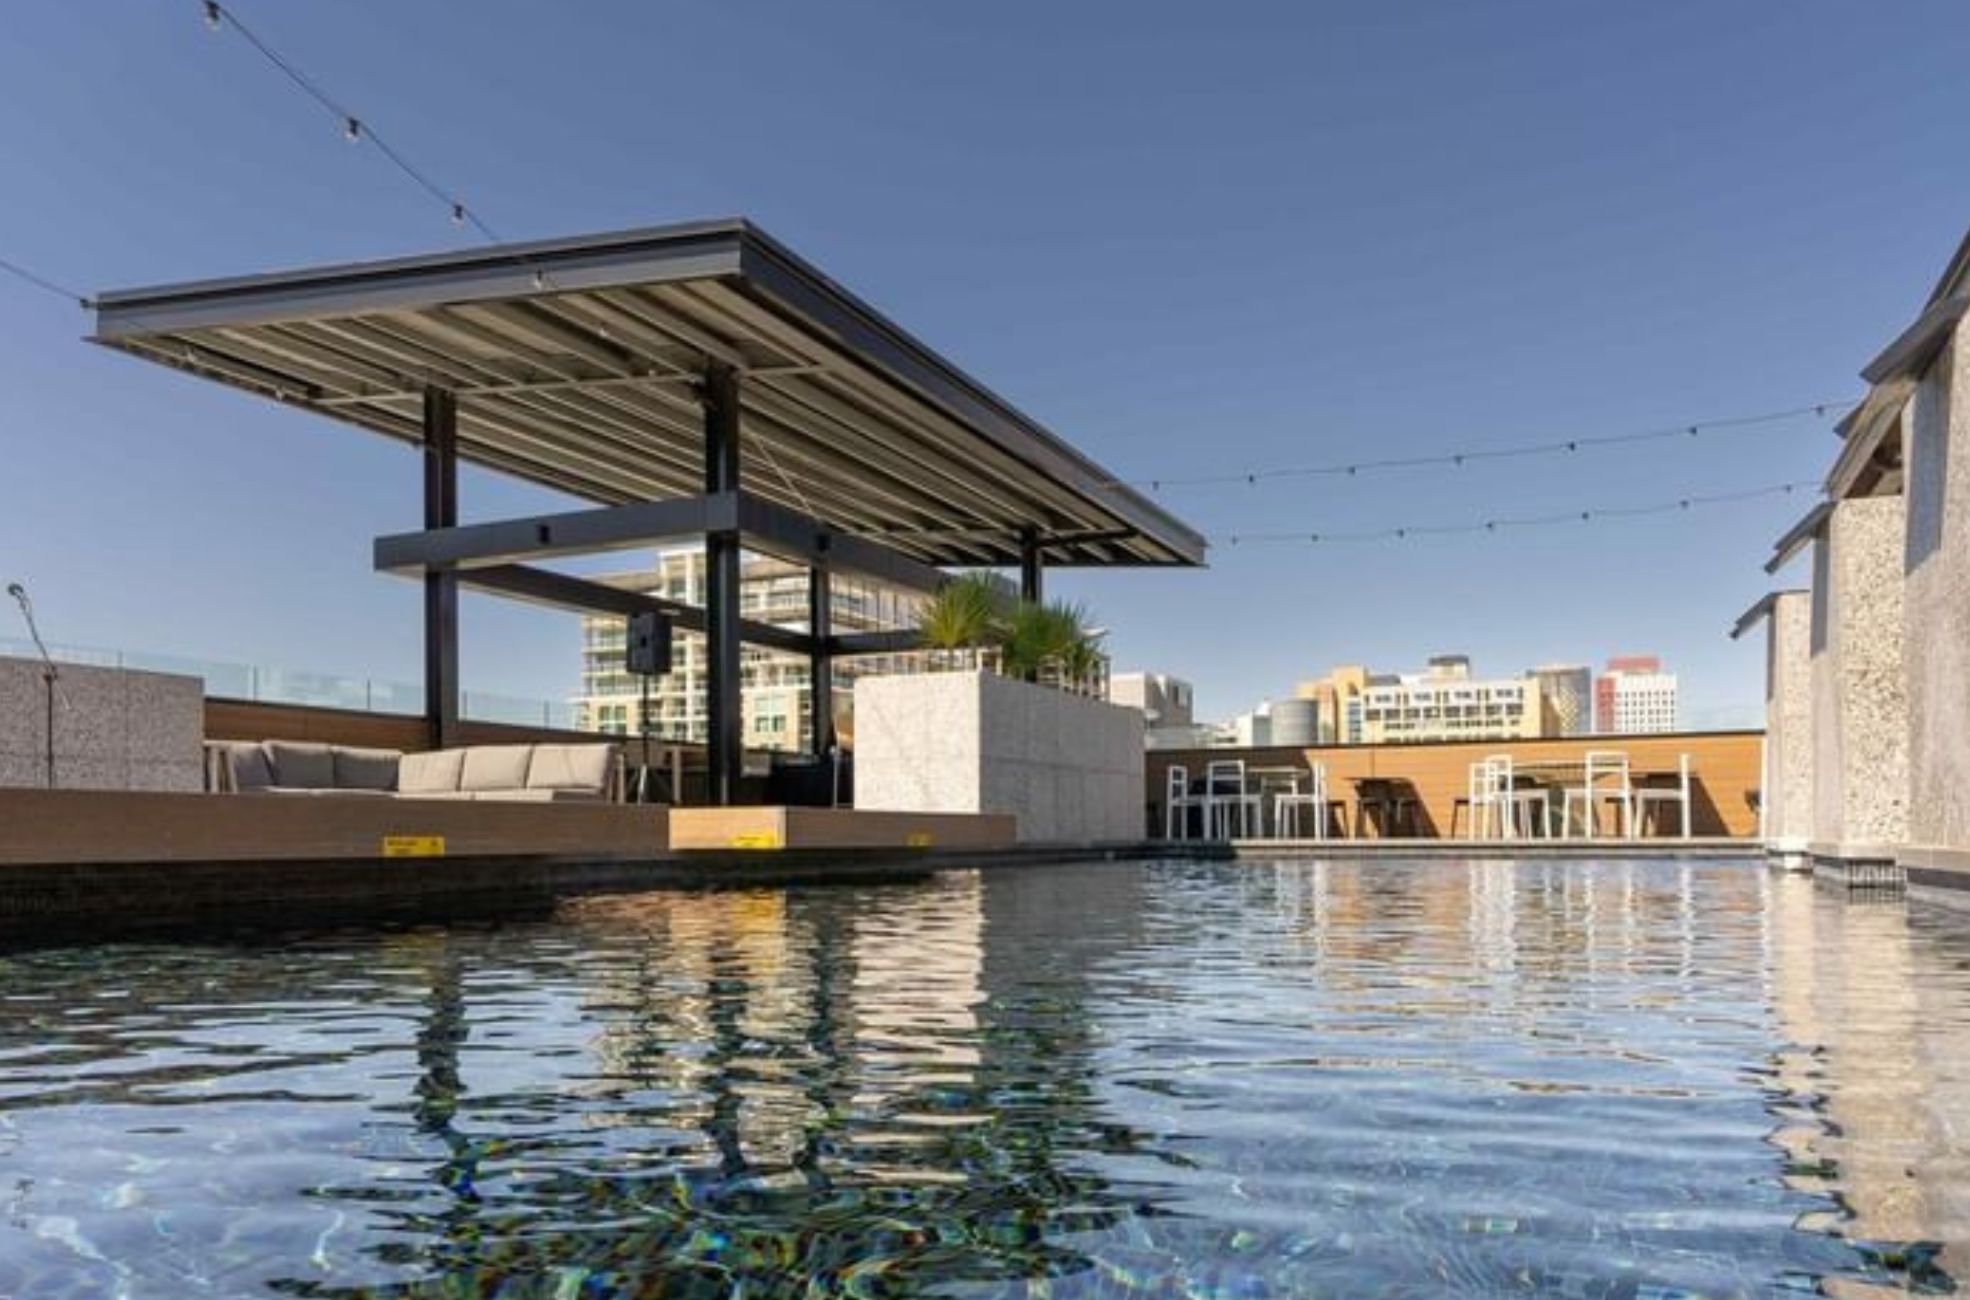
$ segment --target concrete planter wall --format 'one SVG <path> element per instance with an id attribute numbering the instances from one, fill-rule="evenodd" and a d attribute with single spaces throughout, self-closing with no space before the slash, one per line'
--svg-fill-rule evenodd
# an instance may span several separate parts
<path id="1" fill-rule="evenodd" d="M 1144 831 L 1144 724 L 1141 712 L 988 673 L 953 672 L 859 679 L 855 688 L 855 753 L 856 807 L 874 811 L 1009 813 L 1017 818 L 1019 840 L 1028 843 L 1138 841 Z"/>
<path id="2" fill-rule="evenodd" d="M 196 677 L 66 664 L 60 664 L 54 728 L 56 788 L 196 792 L 203 788 L 204 687 Z M 42 787 L 46 781 L 46 694 L 40 662 L 0 657 L 0 787 Z"/>

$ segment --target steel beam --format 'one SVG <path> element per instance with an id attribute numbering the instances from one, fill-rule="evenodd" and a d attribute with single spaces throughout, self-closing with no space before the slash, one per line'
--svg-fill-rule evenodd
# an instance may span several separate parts
<path id="1" fill-rule="evenodd" d="M 399 572 L 502 566 L 518 562 L 645 547 L 670 539 L 695 538 L 714 531 L 736 530 L 740 512 L 736 492 L 590 509 L 430 531 L 382 536 L 374 541 L 374 565 L 378 571 Z"/>
<path id="2" fill-rule="evenodd" d="M 458 588 L 455 574 L 429 571 L 424 575 L 425 711 L 429 743 L 435 748 L 449 748 L 457 738 L 460 694 L 458 664 Z M 434 387 L 425 391 L 423 405 L 423 453 L 424 521 L 427 529 L 450 529 L 457 524 L 457 409 L 454 394 Z"/>
<path id="3" fill-rule="evenodd" d="M 738 493 L 738 528 L 750 548 L 810 567 L 824 565 L 837 572 L 849 572 L 914 591 L 933 592 L 945 583 L 943 571 L 872 539 L 834 531 L 818 520 L 750 493 Z"/>
<path id="4" fill-rule="evenodd" d="M 896 630 L 856 633 L 828 638 L 830 653 L 834 658 L 905 653 L 923 648 L 922 634 L 914 630 Z"/>
<path id="5" fill-rule="evenodd" d="M 379 537 L 373 544 L 373 566 L 380 571 L 404 573 L 507 565 L 520 562 L 644 547 L 667 540 L 735 530 L 752 549 L 808 566 L 825 562 L 836 571 L 853 573 L 910 590 L 933 591 L 945 581 L 942 571 L 878 541 L 833 531 L 825 523 L 750 493 L 731 490 L 702 496 L 589 509 L 496 522 Z"/>
<path id="6" fill-rule="evenodd" d="M 833 702 L 832 590 L 830 574 L 824 564 L 809 569 L 808 598 L 809 632 L 813 642 L 809 652 L 809 688 L 812 723 L 812 752 L 817 756 L 828 756 L 834 745 Z"/>
<path id="7" fill-rule="evenodd" d="M 711 802 L 726 807 L 738 803 L 743 772 L 743 732 L 740 618 L 742 582 L 740 534 L 736 527 L 705 534 L 708 759 Z M 704 413 L 704 490 L 707 497 L 738 493 L 740 481 L 740 394 L 738 372 L 723 363 L 706 367 L 701 391 Z"/>
<path id="8" fill-rule="evenodd" d="M 705 610 L 624 588 L 527 566 L 510 565 L 462 571 L 456 576 L 461 587 L 548 607 L 582 613 L 612 614 L 626 617 L 643 612 L 658 612 L 677 628 L 702 634 L 707 630 Z M 813 638 L 806 632 L 743 619 L 739 625 L 741 642 L 805 656 L 813 652 Z"/>
<path id="9" fill-rule="evenodd" d="M 1020 596 L 1023 601 L 1036 604 L 1043 600 L 1043 540 L 1036 529 L 1030 527 L 1021 530 L 1019 541 L 1020 553 Z"/>

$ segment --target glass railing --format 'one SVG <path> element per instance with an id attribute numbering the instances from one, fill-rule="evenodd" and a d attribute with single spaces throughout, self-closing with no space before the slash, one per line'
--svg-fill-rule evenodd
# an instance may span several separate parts
<path id="1" fill-rule="evenodd" d="M 360 678 L 286 668 L 186 657 L 160 653 L 49 643 L 48 652 L 57 662 L 175 674 L 201 679 L 208 697 L 411 716 L 421 714 L 425 706 L 421 685 L 371 678 Z M 465 689 L 460 698 L 460 715 L 469 720 L 558 729 L 574 729 L 576 708 L 569 702 Z M 39 655 L 31 641 L 0 637 L 0 656 L 34 659 Z"/>

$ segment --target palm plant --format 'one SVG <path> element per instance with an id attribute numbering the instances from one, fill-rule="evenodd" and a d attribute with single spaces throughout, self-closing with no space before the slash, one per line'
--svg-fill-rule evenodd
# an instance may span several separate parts
<path id="1" fill-rule="evenodd" d="M 978 649 L 999 641 L 1008 613 L 1009 599 L 1003 581 L 988 573 L 967 573 L 947 582 L 922 606 L 917 632 L 924 647 L 933 651 L 952 652 Z"/>
<path id="2" fill-rule="evenodd" d="M 1044 669 L 1064 670 L 1065 661 L 1086 638 L 1086 609 L 1078 604 L 1053 603 L 1041 604 L 1020 602 L 1006 620 L 1002 648 L 1004 669 L 1008 675 L 1034 681 Z"/>

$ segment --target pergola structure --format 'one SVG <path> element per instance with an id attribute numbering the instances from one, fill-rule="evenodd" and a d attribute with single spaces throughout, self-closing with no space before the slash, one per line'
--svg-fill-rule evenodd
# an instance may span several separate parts
<path id="1" fill-rule="evenodd" d="M 461 587 L 592 613 L 657 612 L 706 636 L 711 795 L 734 803 L 741 770 L 740 644 L 749 642 L 808 657 L 818 748 L 825 749 L 834 658 L 897 649 L 897 634 L 833 635 L 829 574 L 844 571 L 923 591 L 936 587 L 943 566 L 1019 566 L 1024 595 L 1039 598 L 1043 566 L 1200 565 L 1204 540 L 747 222 L 727 220 L 99 295 L 94 341 L 422 447 L 424 528 L 375 540 L 376 569 L 421 579 L 425 590 L 426 704 L 432 744 L 449 744 L 458 725 L 457 594 Z M 704 606 L 690 607 L 540 567 L 547 559 L 701 538 L 708 564 Z M 499 470 L 592 503 L 588 508 L 524 519 L 460 525 L 456 481 L 460 461 Z M 780 556 L 810 570 L 807 631 L 741 620 L 741 549 Z"/>

